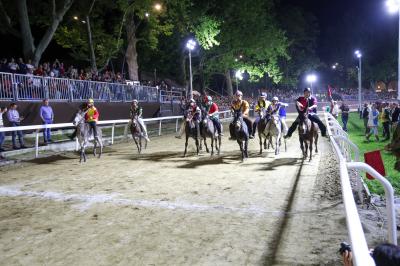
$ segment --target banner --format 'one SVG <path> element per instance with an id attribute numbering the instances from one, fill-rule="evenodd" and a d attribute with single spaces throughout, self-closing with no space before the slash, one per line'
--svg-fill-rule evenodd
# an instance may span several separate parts
<path id="1" fill-rule="evenodd" d="M 365 163 L 369 165 L 373 168 L 379 173 L 383 176 L 385 176 L 386 175 L 384 166 L 380 150 L 375 150 L 377 151 L 373 151 L 364 153 L 364 157 Z M 374 179 L 372 176 L 367 173 L 366 176 L 367 178 L 371 180 Z"/>

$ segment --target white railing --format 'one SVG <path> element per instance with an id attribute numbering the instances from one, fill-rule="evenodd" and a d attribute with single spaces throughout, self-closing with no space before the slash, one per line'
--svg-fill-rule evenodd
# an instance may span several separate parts
<path id="1" fill-rule="evenodd" d="M 43 77 L 41 76 L 14 74 L 0 72 L 0 100 L 12 100 L 17 101 L 22 100 L 37 101 L 46 98 L 56 101 L 80 101 L 92 98 L 98 101 L 103 101 L 124 102 L 136 99 L 140 101 L 155 102 L 159 102 L 159 89 L 156 87 L 137 85 L 131 85 L 119 83 L 100 82 L 96 81 L 78 80 L 65 78 Z"/>
<path id="2" fill-rule="evenodd" d="M 354 265 L 360 266 L 369 265 L 376 265 L 370 255 L 353 194 L 349 176 L 349 170 L 353 169 L 366 172 L 370 174 L 378 180 L 384 186 L 385 190 L 387 208 L 388 230 L 388 241 L 396 245 L 397 243 L 397 236 L 395 220 L 394 203 L 394 194 L 393 189 L 388 181 L 371 167 L 360 161 L 360 155 L 358 147 L 350 141 L 346 132 L 341 127 L 338 121 L 330 113 L 325 113 L 325 118 L 328 132 L 331 143 L 339 162 L 340 175 L 342 194 L 345 210 L 347 227 L 352 248 Z M 361 201 L 362 199 L 361 182 L 361 176 L 357 176 L 357 190 Z"/>
<path id="3" fill-rule="evenodd" d="M 48 129 L 63 129 L 76 127 L 71 123 L 57 123 L 59 124 L 35 125 L 26 126 L 10 127 L 0 127 L 0 132 L 25 131 L 35 131 L 35 157 L 37 158 L 39 155 L 39 144 L 40 134 L 41 130 Z M 128 134 L 127 133 L 127 127 L 130 120 L 128 119 L 121 119 L 117 120 L 98 121 L 97 125 L 101 125 L 102 126 L 107 125 L 111 126 L 111 144 L 115 143 L 114 142 L 114 134 L 116 125 L 125 125 L 124 135 Z M 175 120 L 175 132 L 177 132 L 179 128 L 179 122 L 184 116 L 170 116 L 168 117 L 151 118 L 143 119 L 144 122 L 154 122 L 158 121 L 158 135 L 160 136 L 162 133 L 162 125 L 163 121 L 171 120 Z M 223 111 L 219 113 L 221 121 L 224 121 L 232 117 L 231 111 Z"/>

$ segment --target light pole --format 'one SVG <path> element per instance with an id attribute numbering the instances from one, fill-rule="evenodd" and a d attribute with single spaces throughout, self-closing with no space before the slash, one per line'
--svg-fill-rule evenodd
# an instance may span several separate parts
<path id="1" fill-rule="evenodd" d="M 242 80 L 243 78 L 242 72 L 239 70 L 237 70 L 235 74 L 236 82 L 236 91 L 238 91 L 238 80 Z"/>
<path id="2" fill-rule="evenodd" d="M 190 83 L 189 96 L 188 94 L 190 100 L 191 99 L 193 98 L 193 82 L 192 69 L 191 56 L 191 52 L 196 46 L 196 42 L 194 40 L 190 39 L 186 44 L 187 49 L 188 47 L 189 55 L 189 63 L 190 79 Z"/>
<path id="3" fill-rule="evenodd" d="M 397 91 L 397 95 L 398 93 L 397 99 L 400 100 L 400 0 L 387 0 L 386 3 L 386 5 L 390 13 L 398 13 L 399 15 L 399 30 L 398 49 L 398 76 Z"/>
<path id="4" fill-rule="evenodd" d="M 306 76 L 306 81 L 310 83 L 311 94 L 313 95 L 313 86 L 312 88 L 313 83 L 317 80 L 317 76 L 314 74 L 310 74 Z"/>
<path id="5" fill-rule="evenodd" d="M 355 54 L 359 61 L 358 72 L 358 94 L 359 110 L 361 110 L 362 105 L 361 92 L 361 88 L 362 84 L 361 77 L 362 65 L 361 61 L 362 55 L 360 51 L 356 49 Z"/>

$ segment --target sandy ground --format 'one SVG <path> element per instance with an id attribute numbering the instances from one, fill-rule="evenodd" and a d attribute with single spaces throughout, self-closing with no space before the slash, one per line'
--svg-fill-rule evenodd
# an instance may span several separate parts
<path id="1" fill-rule="evenodd" d="M 258 156 L 258 140 L 250 143 L 250 159 L 241 164 L 237 144 L 224 137 L 221 156 L 211 157 L 203 152 L 199 157 L 195 156 L 192 140 L 188 158 L 182 158 L 184 141 L 168 136 L 153 139 L 143 154 L 138 155 L 131 142 L 107 147 L 101 159 L 90 157 L 88 163 L 80 165 L 76 154 L 67 153 L 0 168 L 0 265 L 341 265 L 337 251 L 340 242 L 347 239 L 347 235 L 336 170 L 332 163 L 329 143 L 324 139 L 319 145 L 320 153 L 314 157 L 312 162 L 302 161 L 297 136 L 288 141 L 288 151 L 275 156 L 272 150 Z"/>

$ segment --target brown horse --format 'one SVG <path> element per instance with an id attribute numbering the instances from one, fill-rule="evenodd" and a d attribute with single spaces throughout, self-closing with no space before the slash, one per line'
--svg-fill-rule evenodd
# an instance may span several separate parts
<path id="1" fill-rule="evenodd" d="M 304 158 L 306 158 L 308 154 L 308 148 L 310 152 L 309 161 L 313 160 L 312 159 L 312 150 L 313 140 L 315 144 L 315 152 L 318 153 L 318 146 L 317 148 L 318 140 L 318 125 L 310 120 L 308 117 L 308 113 L 304 113 L 299 115 L 299 122 L 298 131 L 299 135 L 300 147 L 303 153 Z"/>
<path id="2" fill-rule="evenodd" d="M 195 140 L 196 148 L 196 152 L 198 156 L 199 154 L 199 145 L 201 136 L 200 135 L 200 130 L 198 121 L 195 120 L 195 118 L 191 112 L 189 112 L 183 117 L 185 117 L 185 121 L 186 125 L 185 128 L 185 148 L 183 157 L 185 157 L 187 152 L 188 141 L 190 137 L 194 139 Z"/>
<path id="3" fill-rule="evenodd" d="M 259 116 L 260 114 L 260 119 L 257 125 L 257 128 L 259 140 L 260 150 L 259 154 L 262 154 L 263 147 L 264 145 L 264 149 L 267 149 L 267 140 L 269 140 L 268 136 L 266 134 L 265 130 L 267 123 L 267 113 L 265 109 L 263 107 L 260 111 Z"/>

